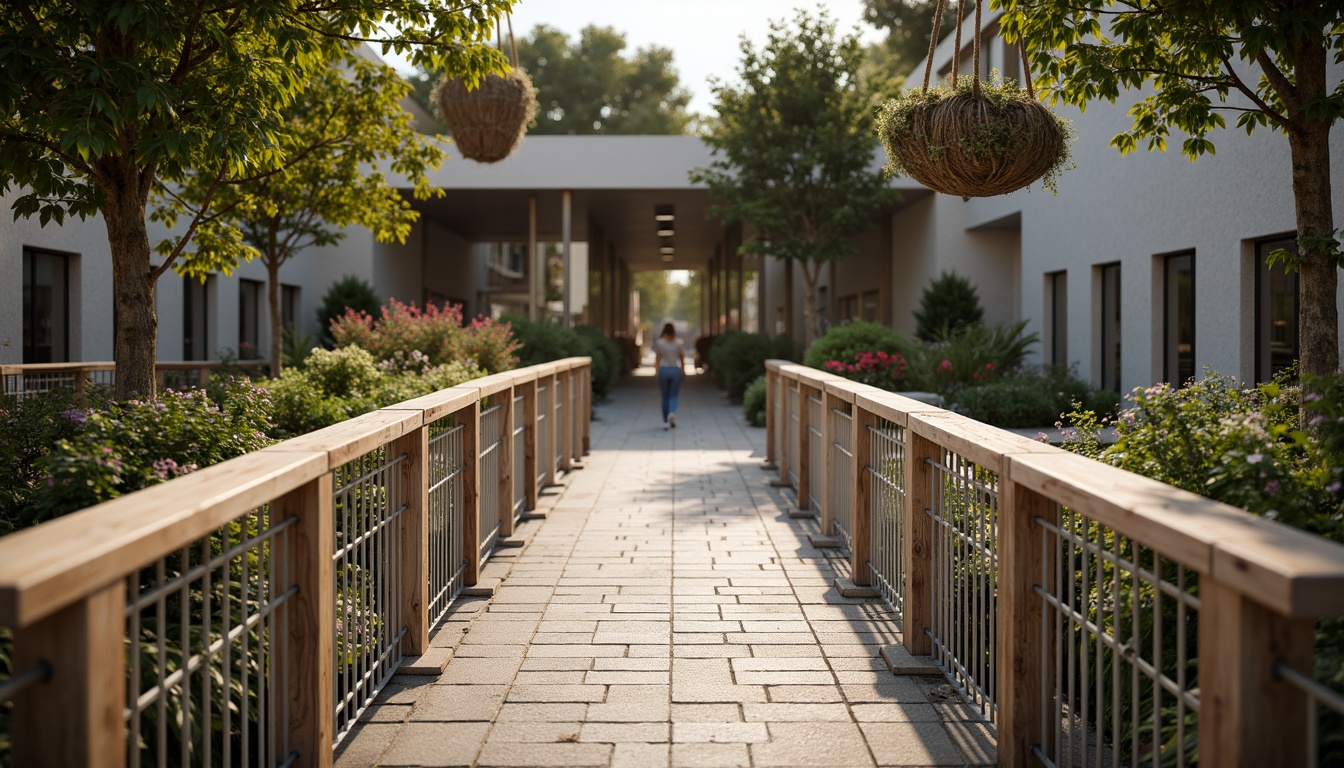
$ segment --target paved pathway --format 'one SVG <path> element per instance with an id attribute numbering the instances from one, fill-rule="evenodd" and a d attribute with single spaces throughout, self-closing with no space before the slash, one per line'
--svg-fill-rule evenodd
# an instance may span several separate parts
<path id="1" fill-rule="evenodd" d="M 523 550 L 504 550 L 488 565 L 488 574 L 505 578 L 492 600 L 463 600 L 432 641 L 454 653 L 440 677 L 397 677 L 338 752 L 338 765 L 623 766 L 915 766 L 992 764 L 993 741 L 938 677 L 893 677 L 877 654 L 879 646 L 899 641 L 889 610 L 881 601 L 843 599 L 831 585 L 848 567 L 833 554 L 808 545 L 813 522 L 788 519 L 791 495 L 771 488 L 762 469 L 764 430 L 746 427 L 740 414 L 704 377 L 687 377 L 677 430 L 661 430 L 656 383 L 637 375 L 596 408 L 591 454 L 547 505 L 548 518 L 521 531 L 531 540 Z"/>

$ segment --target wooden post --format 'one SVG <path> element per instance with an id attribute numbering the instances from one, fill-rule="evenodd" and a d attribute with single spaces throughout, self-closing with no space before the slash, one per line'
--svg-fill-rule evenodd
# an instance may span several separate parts
<path id="1" fill-rule="evenodd" d="M 557 434 L 557 448 L 560 452 L 559 459 L 560 469 L 568 472 L 571 468 L 573 452 L 573 370 L 569 369 L 562 374 L 557 373 L 555 387 L 561 414 L 558 418 L 558 423 L 555 430 Z"/>
<path id="2" fill-rule="evenodd" d="M 779 376 L 767 367 L 765 376 L 766 380 L 767 401 L 766 406 L 766 459 L 764 465 L 766 469 L 776 468 L 775 432 L 776 428 L 774 410 L 779 396 L 776 388 Z"/>
<path id="3" fill-rule="evenodd" d="M 500 447 L 498 489 L 499 519 L 500 523 L 499 537 L 512 537 L 514 530 L 514 457 L 515 451 L 514 436 L 515 420 L 514 389 L 511 387 L 497 394 L 502 399 L 501 438 Z"/>
<path id="4" fill-rule="evenodd" d="M 1045 724 L 1042 711 L 1044 690 L 1053 690 L 1053 683 L 1045 677 L 1053 671 L 1050 665 L 1041 665 L 1044 624 L 1040 598 L 1033 589 L 1041 581 L 1046 555 L 1040 529 L 1032 522 L 1038 517 L 1054 522 L 1058 519 L 1056 504 L 1049 499 L 1001 476 L 998 522 L 999 566 L 997 612 L 998 639 L 997 644 L 998 705 L 999 720 L 998 766 L 1012 768 L 1038 765 L 1031 748 L 1039 743 Z"/>
<path id="5" fill-rule="evenodd" d="M 429 646 L 428 585 L 429 574 L 428 471 L 428 427 L 421 426 L 394 441 L 391 446 L 391 456 L 407 455 L 400 463 L 398 476 L 402 500 L 407 506 L 400 516 L 400 548 L 401 562 L 399 591 L 401 612 L 407 631 L 402 640 L 402 653 L 408 656 L 422 656 Z"/>
<path id="6" fill-rule="evenodd" d="M 837 482 L 851 483 L 852 499 L 851 565 L 851 581 L 857 586 L 872 586 L 872 577 L 869 562 L 871 558 L 871 507 L 872 491 L 871 478 L 868 468 L 871 463 L 871 442 L 868 429 L 877 427 L 877 419 L 874 414 L 862 408 L 856 402 L 851 409 L 851 470 L 848 477 L 837 478 Z"/>
<path id="7" fill-rule="evenodd" d="M 87 404 L 86 393 L 86 386 L 89 373 L 87 369 L 81 367 L 75 370 L 73 385 L 73 394 L 75 403 L 82 406 Z"/>
<path id="8" fill-rule="evenodd" d="M 537 380 L 522 383 L 521 390 L 523 395 L 524 445 L 524 463 L 525 509 L 530 511 L 537 508 L 537 492 L 538 430 L 537 419 L 538 415 Z"/>
<path id="9" fill-rule="evenodd" d="M 592 365 L 589 361 L 582 369 L 583 373 L 582 377 L 583 385 L 582 389 L 583 407 L 581 412 L 582 418 L 582 455 L 589 455 L 591 447 L 592 394 Z"/>
<path id="10" fill-rule="evenodd" d="M 933 508 L 932 468 L 928 461 L 941 459 L 939 445 L 907 428 L 905 432 L 907 446 L 904 464 L 905 502 L 903 513 L 904 533 L 903 562 L 905 573 L 903 586 L 904 646 L 913 655 L 929 655 L 932 650 L 931 638 L 924 631 L 932 625 L 932 561 L 933 523 L 926 511 Z"/>
<path id="11" fill-rule="evenodd" d="M 211 366 L 203 365 L 197 369 L 198 375 L 197 387 L 201 389 L 205 389 L 207 385 L 212 370 Z"/>
<path id="12" fill-rule="evenodd" d="M 465 567 L 463 578 L 464 586 L 475 586 L 480 579 L 481 549 L 480 534 L 481 525 L 480 512 L 480 446 L 483 441 L 480 434 L 481 406 L 479 399 L 457 413 L 464 423 L 462 443 L 463 473 L 463 552 Z"/>
<path id="13" fill-rule="evenodd" d="M 22 691 L 14 700 L 10 730 L 13 740 L 13 766 L 122 766 L 126 755 L 124 712 L 127 700 L 124 638 L 126 634 L 126 581 L 119 579 L 98 592 L 14 633 L 13 670 L 25 671 L 45 661 L 51 665 L 51 680 Z"/>
<path id="14" fill-rule="evenodd" d="M 280 614 L 286 626 L 290 657 L 288 661 L 289 736 L 292 747 L 300 756 L 298 764 L 307 768 L 330 768 L 333 762 L 332 746 L 335 736 L 334 692 L 335 624 L 335 569 L 333 559 L 335 543 L 335 516 L 333 508 L 333 475 L 328 472 L 272 503 L 272 517 L 277 521 L 297 516 L 297 523 L 286 532 L 283 541 L 285 552 L 298 591 L 287 603 L 288 609 Z"/>
<path id="15" fill-rule="evenodd" d="M 1285 682 L 1275 679 L 1272 666 L 1279 658 L 1307 676 L 1313 673 L 1314 620 L 1282 616 L 1207 576 L 1200 583 L 1199 649 L 1200 686 L 1199 746 L 1201 764 L 1226 766 L 1307 765 L 1309 722 L 1305 696 Z"/>
<path id="16" fill-rule="evenodd" d="M 799 421 L 797 431 L 798 437 L 796 474 L 797 478 L 797 507 L 801 510 L 811 509 L 810 464 L 815 457 L 811 457 L 810 442 L 810 388 L 805 386 L 799 380 L 797 400 Z M 832 531 L 823 520 L 821 531 L 822 535 L 832 535 Z"/>

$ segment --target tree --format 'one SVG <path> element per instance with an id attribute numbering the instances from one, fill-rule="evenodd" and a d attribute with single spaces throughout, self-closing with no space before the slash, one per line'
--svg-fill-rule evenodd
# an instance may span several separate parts
<path id="1" fill-rule="evenodd" d="M 863 18 L 865 22 L 888 33 L 887 39 L 872 46 L 868 54 L 872 64 L 894 75 L 904 76 L 927 56 L 937 0 L 863 0 Z M 954 32 L 958 3 L 954 0 L 948 0 L 941 32 L 942 38 Z"/>
<path id="2" fill-rule="evenodd" d="M 1269 261 L 1300 273 L 1300 365 L 1305 385 L 1315 377 L 1336 373 L 1339 367 L 1337 285 L 1341 253 L 1334 229 L 1331 190 L 1330 128 L 1344 115 L 1344 82 L 1331 82 L 1328 64 L 1332 50 L 1335 66 L 1344 65 L 1344 7 L 1336 0 L 1242 0 L 1226 2 L 1078 4 L 1069 0 L 1006 0 L 1002 26 L 1005 38 L 1021 39 L 1028 49 L 1038 88 L 1050 90 L 1053 99 L 1083 108 L 1095 98 L 1116 102 L 1124 89 L 1134 100 L 1131 129 L 1114 137 L 1111 144 L 1124 154 L 1146 140 L 1148 150 L 1164 150 L 1173 130 L 1183 134 L 1181 149 L 1192 161 L 1215 148 L 1208 134 L 1226 126 L 1225 113 L 1236 114 L 1236 125 L 1249 133 L 1265 127 L 1287 135 L 1291 156 L 1293 193 L 1296 210 L 1298 254 L 1278 250 Z"/>
<path id="3" fill-rule="evenodd" d="M 818 336 L 816 287 L 823 263 L 846 258 L 856 251 L 850 237 L 871 227 L 879 210 L 897 198 L 874 165 L 876 106 L 882 96 L 856 75 L 864 57 L 862 47 L 854 33 L 837 39 L 835 23 L 823 12 L 816 17 L 798 10 L 792 30 L 781 20 L 771 22 L 767 43 L 759 50 L 745 37 L 740 44 L 743 56 L 737 73 L 742 85 L 713 82 L 718 117 L 705 136 L 716 158 L 709 167 L 692 170 L 692 181 L 708 184 L 714 202 L 710 214 L 725 220 L 750 222 L 756 232 L 741 245 L 744 254 L 765 255 L 800 264 L 806 287 L 804 307 L 805 344 Z"/>
<path id="4" fill-rule="evenodd" d="M 691 95 L 680 85 L 671 50 L 656 46 L 640 49 L 631 57 L 625 56 L 626 36 L 610 27 L 587 26 L 573 43 L 561 30 L 545 25 L 536 25 L 530 36 L 517 41 L 519 66 L 530 75 L 538 91 L 539 113 L 530 133 L 542 135 L 573 134 L 669 135 L 685 133 L 692 117 L 687 111 Z M 416 96 L 432 113 L 436 109 L 428 95 L 442 73 L 423 70 L 412 79 Z"/>
<path id="5" fill-rule="evenodd" d="M 257 253 L 267 269 L 269 310 L 271 325 L 271 376 L 280 376 L 283 345 L 279 282 L 280 266 L 304 248 L 335 244 L 345 237 L 340 228 L 356 224 L 370 229 L 378 240 L 404 242 L 419 215 L 395 188 L 389 186 L 379 166 L 388 165 L 410 181 L 418 198 L 442 191 L 429 186 L 427 172 L 442 163 L 443 149 L 411 128 L 411 116 L 399 104 L 411 87 L 393 68 L 372 62 L 351 51 L 342 60 L 309 78 L 297 100 L 285 111 L 292 128 L 281 137 L 281 150 L 294 161 L 278 172 L 220 188 L 213 197 L 214 213 L 202 218 L 202 226 L 234 228 L 241 232 L 244 245 Z M 168 192 L 168 202 L 195 212 L 211 193 L 212 180 L 203 174 L 192 174 L 181 189 Z M 183 273 L 204 279 L 210 267 L 228 256 L 208 256 L 208 245 L 217 239 L 202 238 L 197 257 L 184 260 Z"/>
<path id="6" fill-rule="evenodd" d="M 41 223 L 101 213 L 106 224 L 113 266 L 117 372 L 115 394 L 120 398 L 154 395 L 157 323 L 153 296 L 157 278 L 175 265 L 198 230 L 220 188 L 273 173 L 291 161 L 280 148 L 289 129 L 287 110 L 312 79 L 351 42 L 383 42 L 390 51 L 409 54 L 414 62 L 454 71 L 471 80 L 505 67 L 500 53 L 482 42 L 514 0 L 483 0 L 464 6 L 438 0 L 322 0 L 300 5 L 269 0 L 211 5 L 179 0 L 77 4 L 37 0 L 11 5 L 0 18 L 0 195 L 19 187 L 13 208 L 15 216 L 39 216 Z M 147 201 L 156 188 L 181 182 L 190 173 L 212 181 L 201 206 L 157 264 L 152 263 L 146 218 Z M 216 269 L 227 270 L 246 253 L 239 233 L 216 227 L 210 250 Z"/>

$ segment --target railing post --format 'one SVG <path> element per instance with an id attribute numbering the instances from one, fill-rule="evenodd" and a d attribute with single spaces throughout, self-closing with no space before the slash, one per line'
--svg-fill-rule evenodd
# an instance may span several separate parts
<path id="1" fill-rule="evenodd" d="M 556 380 L 556 387 L 561 416 L 559 417 L 556 431 L 559 432 L 557 446 L 560 461 L 558 466 L 567 472 L 571 469 L 573 453 L 573 420 L 572 416 L 573 404 L 573 369 L 567 369 L 563 374 L 563 390 L 561 385 L 562 374 L 557 373 Z"/>
<path id="2" fill-rule="evenodd" d="M 126 581 L 118 579 L 106 588 L 14 633 L 13 669 L 23 671 L 45 661 L 51 665 L 51 680 L 21 692 L 14 700 L 10 728 L 13 740 L 13 766 L 121 766 L 126 759 L 124 709 L 126 705 L 125 633 Z"/>
<path id="3" fill-rule="evenodd" d="M 501 424 L 498 489 L 499 519 L 500 523 L 499 534 L 500 538 L 512 536 L 514 532 L 514 516 L 513 512 L 514 492 L 514 458 L 515 448 L 513 432 L 515 427 L 514 408 L 514 388 L 511 386 L 496 395 L 501 398 Z"/>
<path id="4" fill-rule="evenodd" d="M 851 408 L 851 470 L 848 477 L 841 480 L 851 484 L 852 492 L 851 572 L 851 580 L 857 586 L 872 586 L 872 576 L 869 564 L 871 557 L 871 503 L 872 493 L 871 478 L 868 468 L 871 463 L 871 441 L 868 430 L 877 426 L 877 420 L 873 413 L 863 408 L 856 401 Z"/>
<path id="5" fill-rule="evenodd" d="M 591 361 L 582 368 L 582 397 L 583 407 L 581 412 L 582 426 L 582 455 L 589 455 L 591 446 L 592 389 L 592 365 Z"/>
<path id="6" fill-rule="evenodd" d="M 778 394 L 776 390 L 778 379 L 777 374 L 767 366 L 765 375 L 766 381 L 767 402 L 765 411 L 766 423 L 766 457 L 763 467 L 768 470 L 776 468 L 776 459 L 775 436 L 776 425 L 775 408 L 778 403 Z"/>
<path id="7" fill-rule="evenodd" d="M 1200 718 L 1198 739 L 1201 764 L 1224 766 L 1307 765 L 1309 716 L 1305 697 L 1286 683 L 1275 679 L 1273 670 L 1276 660 L 1282 659 L 1297 670 L 1313 670 L 1314 622 L 1311 618 L 1288 618 L 1256 603 L 1226 585 L 1205 576 L 1200 582 L 1199 651 Z"/>
<path id="8" fill-rule="evenodd" d="M 463 471 L 463 540 L 465 569 L 463 576 L 464 586 L 475 586 L 480 579 L 481 549 L 480 533 L 481 527 L 480 492 L 481 485 L 480 468 L 480 447 L 483 441 L 480 433 L 481 411 L 481 401 L 477 400 L 459 412 L 465 423 L 462 437 Z"/>
<path id="9" fill-rule="evenodd" d="M 201 389 L 205 389 L 212 371 L 212 366 L 203 365 L 198 368 L 198 379 L 197 386 Z"/>
<path id="10" fill-rule="evenodd" d="M 932 650 L 931 638 L 924 631 L 932 625 L 932 557 L 933 523 L 926 511 L 933 508 L 932 468 L 929 461 L 940 459 L 939 445 L 906 427 L 907 449 L 903 470 L 905 474 L 904 537 L 903 563 L 905 572 L 902 597 L 904 626 L 903 643 L 908 652 L 915 656 L 929 655 Z"/>
<path id="11" fill-rule="evenodd" d="M 538 501 L 537 495 L 538 427 L 538 381 L 534 379 L 521 385 L 523 397 L 524 441 L 524 464 L 525 510 L 536 510 Z"/>
<path id="12" fill-rule="evenodd" d="M 290 743 L 299 756 L 298 765 L 307 768 L 329 768 L 333 762 L 332 746 L 335 736 L 334 688 L 335 628 L 335 521 L 332 474 L 328 472 L 272 503 L 272 519 L 297 518 L 297 523 L 287 531 L 283 540 L 285 552 L 297 591 L 282 614 L 290 651 L 288 663 L 289 721 L 287 725 Z"/>
<path id="13" fill-rule="evenodd" d="M 800 379 L 797 390 L 798 418 L 797 436 L 798 440 L 796 469 L 797 481 L 796 493 L 798 510 L 811 510 L 810 463 L 815 458 L 810 455 L 810 389 L 804 386 Z M 823 523 L 820 533 L 831 536 L 831 530 Z"/>
<path id="14" fill-rule="evenodd" d="M 399 593 L 401 600 L 401 613 L 408 629 L 402 641 L 402 653 L 407 656 L 422 656 L 429 647 L 428 584 L 429 575 L 428 472 L 428 427 L 420 426 L 394 441 L 391 448 L 392 456 L 407 455 L 398 468 L 402 500 L 407 506 L 401 514 L 401 561 Z"/>
<path id="15" fill-rule="evenodd" d="M 1012 481 L 1010 477 L 1001 477 L 998 523 L 998 552 L 999 564 L 997 614 L 998 637 L 997 656 L 999 734 L 998 765 L 1007 768 L 1034 766 L 1037 762 L 1032 752 L 1044 731 L 1043 690 L 1053 689 L 1043 677 L 1052 670 L 1041 663 L 1043 642 L 1053 647 L 1055 640 L 1044 635 L 1045 625 L 1039 597 L 1033 588 L 1040 583 L 1046 560 L 1045 546 L 1034 520 L 1038 517 L 1053 522 L 1057 520 L 1056 506 L 1050 499 Z"/>
<path id="16" fill-rule="evenodd" d="M 87 405 L 86 389 L 88 370 L 82 367 L 76 369 L 74 376 L 73 389 L 74 402 L 79 405 Z"/>

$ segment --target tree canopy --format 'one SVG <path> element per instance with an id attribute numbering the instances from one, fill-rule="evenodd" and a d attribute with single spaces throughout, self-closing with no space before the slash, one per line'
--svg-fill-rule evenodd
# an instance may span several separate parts
<path id="1" fill-rule="evenodd" d="M 1004 37 L 1025 42 L 1039 88 L 1047 90 L 1053 99 L 1084 108 L 1095 99 L 1131 101 L 1132 128 L 1114 137 L 1111 144 L 1125 154 L 1144 142 L 1149 150 L 1164 150 L 1173 132 L 1190 160 L 1216 151 L 1209 134 L 1227 126 L 1227 115 L 1234 115 L 1236 126 L 1250 133 L 1265 127 L 1287 135 L 1292 160 L 1292 192 L 1296 209 L 1298 253 L 1276 252 L 1271 260 L 1289 270 L 1301 272 L 1300 364 L 1306 378 L 1331 374 L 1339 369 L 1337 285 L 1341 255 L 1332 210 L 1330 128 L 1344 116 L 1344 83 L 1339 76 L 1344 62 L 1344 6 L 1336 0 L 1241 0 L 1234 2 L 1139 3 L 1133 0 L 1103 4 L 1055 0 L 1005 0 Z"/>
<path id="2" fill-rule="evenodd" d="M 273 172 L 292 160 L 281 147 L 291 126 L 286 113 L 309 81 L 354 42 L 377 42 L 421 65 L 449 70 L 471 80 L 505 67 L 501 53 L 485 43 L 514 0 L 484 0 L 464 5 L 435 0 L 320 0 L 302 5 L 266 0 L 212 6 L 181 0 L 76 4 L 37 0 L 8 8 L 0 19 L 0 195 L 18 188 L 13 213 L 61 223 L 65 215 L 104 215 L 112 258 L 116 325 L 117 396 L 153 395 L 157 329 L 154 283 L 179 257 L 207 214 L 214 195 L 207 194 L 200 213 L 187 222 L 176 245 L 152 264 L 145 215 L 149 196 L 159 185 L 176 183 L 191 173 L 211 179 L 213 190 Z"/>
<path id="3" fill-rule="evenodd" d="M 879 209 L 896 199 L 874 160 L 876 145 L 874 121 L 881 94 L 858 75 L 865 53 L 856 35 L 837 36 L 835 22 L 823 12 L 816 16 L 800 9 L 791 24 L 781 20 L 772 21 L 766 43 L 760 49 L 743 37 L 737 77 L 741 84 L 716 81 L 712 86 L 718 116 L 705 136 L 716 157 L 709 167 L 692 170 L 691 179 L 708 185 L 714 202 L 711 214 L 724 220 L 749 222 L 755 232 L 743 242 L 743 252 L 799 262 L 806 285 L 804 316 L 806 344 L 817 336 L 816 286 L 822 264 L 855 254 L 852 236 L 874 226 Z"/>
<path id="4" fill-rule="evenodd" d="M 577 134 L 665 135 L 686 133 L 693 117 L 687 110 L 691 95 L 680 85 L 671 50 L 654 45 L 628 54 L 625 35 L 610 27 L 586 26 L 573 41 L 562 30 L 540 24 L 517 42 L 519 66 L 529 74 L 538 92 L 539 112 L 530 133 L 542 135 Z M 432 111 L 429 93 L 441 75 L 436 71 L 421 70 L 413 79 L 416 97 Z"/>
<path id="5" fill-rule="evenodd" d="M 344 238 L 343 227 L 360 224 L 382 241 L 404 242 L 419 215 L 398 190 L 390 185 L 384 173 L 389 170 L 407 179 L 418 197 L 444 193 L 429 185 L 427 173 L 441 163 L 445 155 L 440 145 L 416 131 L 400 102 L 411 86 L 393 69 L 351 52 L 342 61 L 310 77 L 295 102 L 286 110 L 291 129 L 281 137 L 281 150 L 292 162 L 277 172 L 219 188 L 213 199 L 214 212 L 203 217 L 196 236 L 197 248 L 178 262 L 178 272 L 203 279 L 211 270 L 232 267 L 241 259 L 258 255 L 267 268 L 271 335 L 271 376 L 280 374 L 282 343 L 279 267 L 304 248 L 334 244 Z M 179 189 L 166 190 L 159 215 L 170 220 L 196 211 L 210 192 L 212 180 L 202 174 L 189 174 Z M 219 233 L 240 231 L 241 244 Z M 159 247 L 162 251 L 174 246 L 170 240 Z"/>
<path id="6" fill-rule="evenodd" d="M 887 30 L 887 38 L 869 49 L 870 64 L 894 76 L 902 77 L 927 56 L 937 0 L 863 0 L 863 20 L 874 27 Z M 948 0 L 940 36 L 945 37 L 954 31 L 956 16 L 957 0 Z"/>

